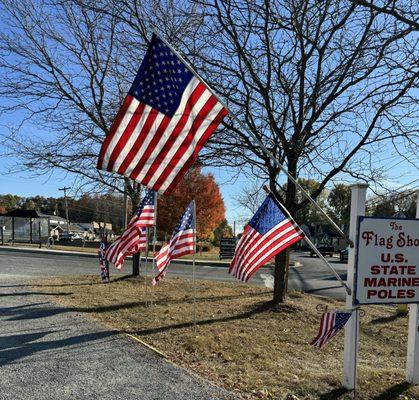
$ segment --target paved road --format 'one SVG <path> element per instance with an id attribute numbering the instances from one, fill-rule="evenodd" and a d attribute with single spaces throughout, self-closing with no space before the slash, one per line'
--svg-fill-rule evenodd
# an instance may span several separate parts
<path id="1" fill-rule="evenodd" d="M 38 254 L 34 253 L 11 251 L 0 247 L 0 270 L 3 276 L 8 275 L 24 278 L 80 274 L 98 274 L 98 263 L 95 257 L 81 257 L 49 253 Z M 311 257 L 304 253 L 292 253 L 291 258 L 298 266 L 290 269 L 289 285 L 291 289 L 296 289 L 311 293 L 328 296 L 339 299 L 344 299 L 345 294 L 344 290 L 320 259 Z M 230 276 L 225 267 L 216 267 L 202 264 L 196 266 L 196 275 L 198 279 L 204 279 L 226 281 L 237 281 L 235 277 Z M 252 278 L 251 283 L 273 287 L 272 268 L 263 268 Z M 168 276 L 192 277 L 192 265 L 173 263 L 169 268 Z M 346 265 L 338 263 L 336 258 L 327 258 L 345 280 L 346 278 Z M 125 271 L 129 272 L 131 268 L 128 260 Z M 111 269 L 112 274 L 120 274 L 122 273 Z M 148 269 L 151 274 L 151 268 L 149 264 Z"/>
<path id="2" fill-rule="evenodd" d="M 28 279 L 42 276 L 95 273 L 97 269 L 93 259 L 9 252 L 0 251 L 0 400 L 73 400 L 77 399 L 124 400 L 136 399 L 151 400 L 228 399 L 237 398 L 192 374 L 167 362 L 149 350 L 114 332 L 105 329 L 72 311 L 60 308 L 49 302 L 47 293 L 39 293 L 35 290 L 29 290 L 25 284 Z"/>

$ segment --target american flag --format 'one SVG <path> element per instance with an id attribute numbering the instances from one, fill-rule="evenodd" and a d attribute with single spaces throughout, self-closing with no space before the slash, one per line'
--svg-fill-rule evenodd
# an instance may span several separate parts
<path id="1" fill-rule="evenodd" d="M 172 235 L 170 242 L 164 245 L 156 255 L 155 257 L 157 269 L 160 273 L 153 279 L 152 284 L 154 285 L 159 281 L 163 279 L 166 274 L 167 267 L 172 259 L 176 259 L 188 254 L 193 254 L 195 251 L 195 239 L 194 202 L 192 201 L 188 206 L 182 215 Z"/>
<path id="2" fill-rule="evenodd" d="M 328 341 L 336 335 L 345 325 L 351 316 L 352 314 L 348 312 L 330 311 L 332 312 L 325 312 L 322 316 L 319 331 L 317 337 L 310 342 L 310 345 L 320 348 Z"/>
<path id="3" fill-rule="evenodd" d="M 209 90 L 206 85 L 193 75 L 186 66 L 161 39 L 154 35 L 132 86 L 128 93 L 102 146 L 98 162 L 98 168 L 119 173 L 132 179 L 161 193 L 167 194 L 172 191 L 196 159 L 199 151 L 227 114 L 227 111 Z"/>
<path id="4" fill-rule="evenodd" d="M 109 264 L 107 260 L 105 258 L 105 254 L 108 243 L 106 240 L 102 240 L 99 245 L 98 255 L 99 255 L 100 274 L 103 281 L 105 280 L 109 280 Z"/>
<path id="5" fill-rule="evenodd" d="M 304 237 L 303 233 L 289 215 L 288 211 L 281 205 L 272 194 L 269 194 L 245 228 L 243 233 L 237 245 L 229 271 L 233 275 L 243 281 L 248 281 L 254 273 L 274 256 Z"/>
<path id="6" fill-rule="evenodd" d="M 155 212 L 156 192 L 152 190 L 148 190 L 139 207 L 130 221 L 126 229 L 120 237 L 106 250 L 105 259 L 113 263 L 117 269 L 121 269 L 125 257 L 138 253 L 140 251 L 145 249 L 147 244 L 146 232 L 146 228 L 154 225 L 155 221 Z"/>

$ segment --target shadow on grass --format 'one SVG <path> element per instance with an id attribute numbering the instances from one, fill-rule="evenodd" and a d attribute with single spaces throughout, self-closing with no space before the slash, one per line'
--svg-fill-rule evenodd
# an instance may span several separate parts
<path id="1" fill-rule="evenodd" d="M 244 313 L 233 315 L 228 317 L 200 320 L 196 321 L 196 326 L 202 326 L 209 325 L 214 323 L 231 321 L 243 319 L 251 317 L 255 315 L 270 311 L 278 311 L 278 308 L 270 302 L 265 302 L 252 309 Z M 170 331 L 175 329 L 179 329 L 186 328 L 194 326 L 193 320 L 188 322 L 170 325 L 147 329 L 139 330 L 131 333 L 134 333 L 140 335 L 148 335 Z"/>
<path id="2" fill-rule="evenodd" d="M 3 316 L 9 316 L 8 321 L 14 321 L 36 319 L 47 318 L 58 314 L 70 312 L 87 313 L 103 313 L 131 309 L 139 307 L 146 308 L 150 303 L 145 301 L 140 301 L 118 304 L 113 304 L 104 306 L 88 307 L 30 307 L 33 305 L 13 307 L 9 309 L 1 309 Z M 271 291 L 266 292 L 243 295 L 211 296 L 213 297 L 196 297 L 196 303 L 223 300 L 229 300 L 239 298 L 246 298 L 257 297 L 262 295 L 271 294 Z M 172 305 L 189 303 L 193 303 L 193 297 L 173 300 L 163 299 L 154 301 L 154 305 Z M 286 304 L 281 309 L 272 306 L 270 302 L 264 302 L 261 307 L 265 307 L 265 310 L 280 311 L 287 312 Z M 57 293 L 57 295 L 70 295 L 73 293 Z M 39 294 L 37 293 L 28 293 L 29 294 Z M 38 293 L 42 295 L 44 293 Z M 49 295 L 55 295 L 52 293 Z"/>
<path id="3" fill-rule="evenodd" d="M 12 288 L 35 287 L 68 287 L 89 286 L 107 284 L 107 282 L 102 282 L 98 276 L 97 282 L 83 283 L 77 283 L 55 284 L 27 284 L 5 285 L 0 285 L 0 288 Z M 132 278 L 133 279 L 140 280 L 143 278 L 137 276 L 129 275 L 125 275 L 116 278 L 112 278 L 110 282 L 111 283 L 127 280 Z M 73 279 L 77 280 L 77 276 Z"/>
<path id="4" fill-rule="evenodd" d="M 342 387 L 343 388 L 340 388 L 334 389 L 326 393 L 321 394 L 319 397 L 320 400 L 331 400 L 338 399 L 342 396 L 347 394 L 351 392 L 351 391 L 346 389 Z"/>
<path id="5" fill-rule="evenodd" d="M 14 297 L 38 295 L 41 296 L 66 296 L 74 294 L 71 292 L 58 292 L 54 293 L 44 292 L 17 292 L 15 293 L 4 293 L 0 294 L 0 297 Z"/>
<path id="6" fill-rule="evenodd" d="M 399 396 L 405 392 L 412 386 L 410 383 L 406 382 L 401 382 L 403 383 L 396 384 L 392 386 L 385 391 L 379 395 L 373 398 L 373 400 L 389 400 L 398 398 Z"/>
<path id="7" fill-rule="evenodd" d="M 391 315 L 386 317 L 381 317 L 371 320 L 371 323 L 374 324 L 383 324 L 397 320 L 397 319 L 407 317 L 407 314 L 399 313 L 395 313 Z"/>

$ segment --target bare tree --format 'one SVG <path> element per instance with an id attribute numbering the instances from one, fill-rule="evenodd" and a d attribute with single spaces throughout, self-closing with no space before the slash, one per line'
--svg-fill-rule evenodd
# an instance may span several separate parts
<path id="1" fill-rule="evenodd" d="M 382 0 L 378 2 L 377 1 L 357 0 L 349 0 L 356 4 L 368 8 L 378 13 L 382 14 L 386 14 L 407 25 L 413 28 L 418 31 L 419 29 L 419 3 L 415 1 L 405 0 Z"/>
<path id="2" fill-rule="evenodd" d="M 316 198 L 337 175 L 348 174 L 359 179 L 371 180 L 375 175 L 372 161 L 387 146 L 394 145 L 399 154 L 409 160 L 417 150 L 417 89 L 419 75 L 417 38 L 413 24 L 402 24 L 389 13 L 369 8 L 349 0 L 285 0 L 281 2 L 230 0 L 162 0 L 151 2 L 136 0 L 63 1 L 59 7 L 80 14 L 82 26 L 85 17 L 106 29 L 102 34 L 105 39 L 112 32 L 121 41 L 126 40 L 125 46 L 112 47 L 105 45 L 100 57 L 110 54 L 107 70 L 119 68 L 118 76 L 133 76 L 126 48 L 140 49 L 152 28 L 164 35 L 182 52 L 225 101 L 230 109 L 288 170 L 294 178 L 312 178 L 320 183 L 311 193 Z M 275 164 L 231 118 L 225 122 L 223 131 L 214 137 L 201 159 L 209 165 L 222 165 L 238 168 L 269 182 L 270 190 L 294 213 L 307 206 L 307 201 L 300 198 L 292 181 L 288 180 L 281 187 L 278 183 L 279 170 Z M 287 269 L 284 263 L 287 253 L 276 258 L 274 300 L 282 302 L 286 291 Z M 53 71 L 59 78 L 58 85 L 69 85 L 63 74 L 51 68 L 47 60 L 61 51 L 50 51 L 44 57 L 42 49 L 45 42 L 41 41 L 28 50 L 38 56 L 38 50 L 47 61 L 44 73 L 35 76 L 34 89 Z M 102 120 L 96 116 L 97 102 L 88 86 L 89 101 L 83 103 L 98 120 L 91 132 L 107 132 L 100 127 L 113 112 L 105 112 Z M 2 49 L 3 61 L 7 51 L 18 57 L 27 57 L 25 46 L 14 49 L 20 39 L 18 35 Z M 102 84 L 106 94 L 114 84 L 115 93 L 124 87 L 124 78 Z M 28 26 L 35 26 L 46 19 L 41 11 Z M 93 81 L 104 73 L 102 68 L 86 75 Z M 28 68 L 21 68 L 11 81 L 16 85 L 16 77 L 24 77 Z M 68 102 L 67 94 L 53 99 L 57 105 Z M 13 74 L 15 67 L 8 69 L 8 63 L 2 63 L 3 71 Z M 77 96 L 69 105 L 78 109 L 80 100 Z M 13 86 L 8 85 L 9 91 L 0 92 L 11 99 Z M 32 44 L 32 28 L 23 33 Z M 99 34 L 87 42 L 101 43 L 102 38 Z M 410 10 L 414 10 L 415 0 L 404 0 L 405 5 L 411 4 Z M 49 23 L 36 35 L 44 38 Z M 64 36 L 55 42 L 58 49 L 65 40 Z M 9 14 L 17 13 L 6 0 Z M 25 17 L 26 7 L 22 6 L 19 12 Z M 78 79 L 69 81 L 74 86 Z"/>
<path id="3" fill-rule="evenodd" d="M 0 11 L 5 26 L 0 33 L 0 72 L 3 78 L 0 83 L 0 95 L 6 100 L 0 108 L 0 114 L 13 114 L 16 123 L 8 126 L 8 133 L 5 141 L 9 154 L 18 158 L 17 168 L 37 174 L 45 174 L 57 168 L 76 175 L 78 186 L 99 191 L 111 189 L 122 194 L 126 189 L 134 204 L 138 201 L 139 189 L 123 178 L 98 171 L 96 167 L 98 151 L 120 104 L 138 67 L 138 63 L 132 55 L 135 50 L 140 55 L 146 44 L 142 38 L 138 38 L 128 54 L 122 41 L 126 37 L 116 18 L 92 12 L 67 2 L 25 1 L 16 2 L 7 0 L 1 4 Z"/>
<path id="4" fill-rule="evenodd" d="M 348 174 L 358 179 L 371 180 L 377 174 L 371 161 L 384 149 L 394 145 L 398 153 L 409 161 L 418 149 L 416 86 L 419 78 L 417 38 L 414 24 L 404 24 L 383 10 L 372 9 L 347 1 L 285 0 L 281 2 L 225 0 L 197 0 L 192 2 L 172 2 L 179 15 L 200 16 L 202 20 L 185 34 L 179 32 L 169 38 L 223 98 L 230 109 L 288 170 L 294 178 L 309 177 L 320 183 L 311 194 L 315 199 L 337 175 Z M 224 165 L 243 168 L 262 179 L 267 179 L 271 189 L 293 213 L 307 206 L 308 201 L 297 197 L 295 185 L 288 179 L 282 187 L 277 184 L 279 170 L 272 161 L 233 120 L 226 120 L 224 131 L 214 137 L 202 159 L 209 165 Z M 284 263 L 285 254 L 276 258 L 274 300 L 279 303 L 284 299 L 287 272 Z M 121 1 L 124 5 L 119 18 L 133 29 L 140 24 L 133 10 L 140 1 Z M 145 20 L 161 33 L 167 34 L 157 15 Z M 412 0 L 403 2 L 413 10 L 416 3 Z"/>

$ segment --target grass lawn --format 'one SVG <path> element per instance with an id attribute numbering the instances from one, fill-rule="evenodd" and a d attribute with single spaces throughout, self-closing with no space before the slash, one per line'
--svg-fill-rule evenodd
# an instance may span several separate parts
<path id="1" fill-rule="evenodd" d="M 343 302 L 297 293 L 291 293 L 287 303 L 281 307 L 272 307 L 269 302 L 273 294 L 265 288 L 237 283 L 223 283 L 198 280 L 196 305 L 197 327 L 193 327 L 193 302 L 191 281 L 178 278 L 166 279 L 154 287 L 146 286 L 142 280 L 131 278 L 125 279 L 117 278 L 109 284 L 101 284 L 97 276 L 50 278 L 39 281 L 34 286 L 38 290 L 58 293 L 51 298 L 58 303 L 90 316 L 108 326 L 135 335 L 164 353 L 174 362 L 190 369 L 221 386 L 241 394 L 246 398 L 277 399 L 353 399 L 353 393 L 345 393 L 341 387 L 343 355 L 343 333 L 337 336 L 320 351 L 306 344 L 317 334 L 320 316 L 316 309 L 317 304 L 327 305 L 331 310 L 344 308 Z M 407 340 L 407 317 L 397 317 L 393 307 L 373 306 L 363 308 L 367 312 L 361 319 L 359 370 L 359 389 L 356 394 L 356 399 L 419 399 L 419 390 L 408 386 L 404 381 Z M 150 307 L 145 304 L 150 300 L 154 301 Z M 63 289 L 71 294 L 62 295 Z"/>

